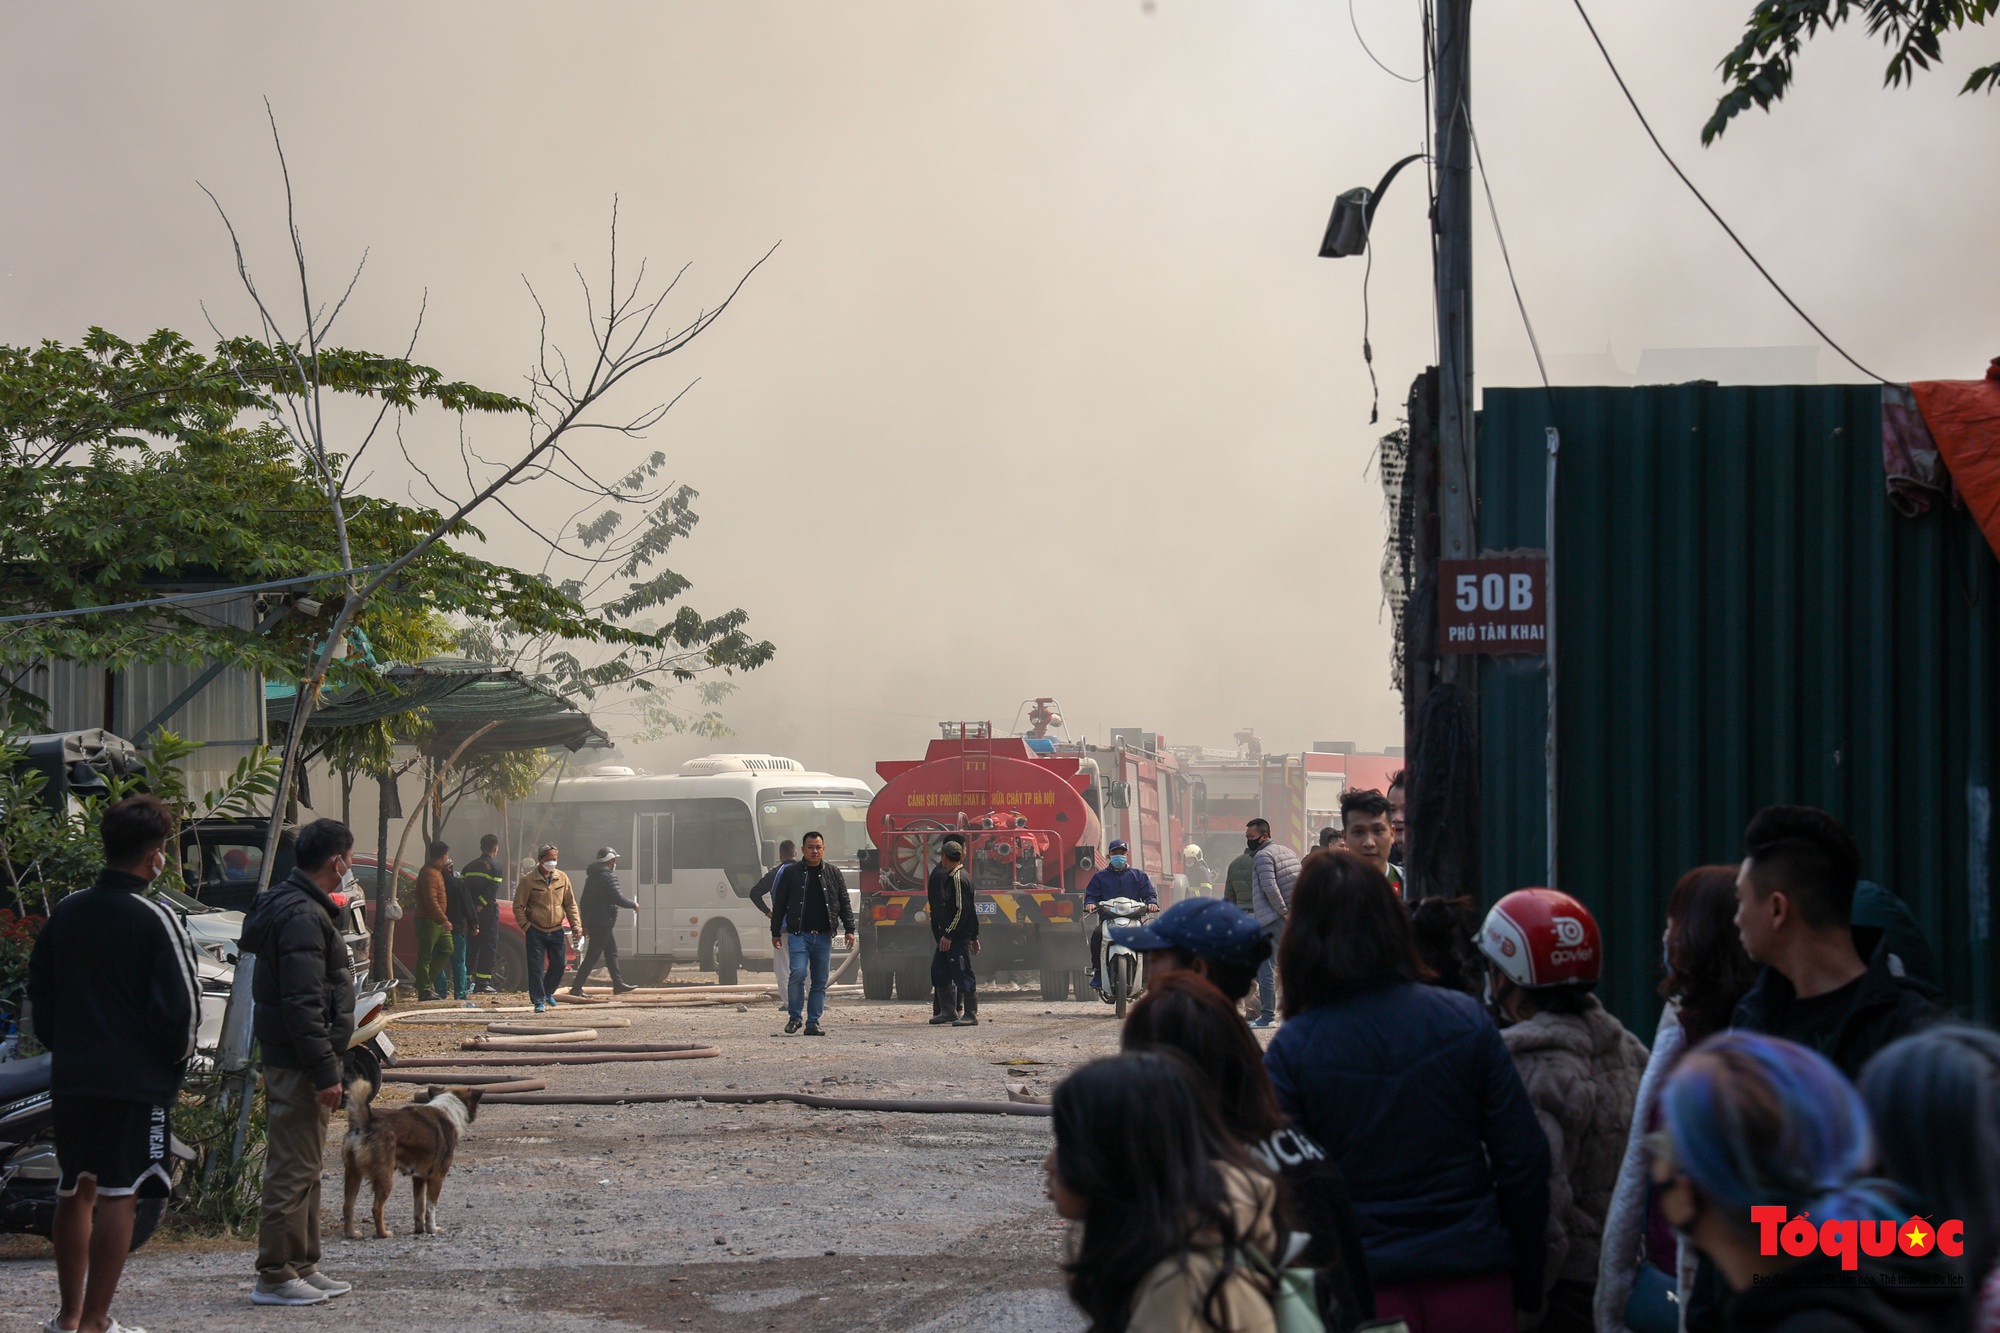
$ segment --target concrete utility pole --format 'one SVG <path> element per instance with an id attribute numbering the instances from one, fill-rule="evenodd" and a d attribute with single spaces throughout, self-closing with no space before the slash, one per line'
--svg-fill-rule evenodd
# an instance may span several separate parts
<path id="1" fill-rule="evenodd" d="M 1436 266 L 1434 278 L 1439 330 L 1439 556 L 1447 560 L 1477 556 L 1473 414 L 1472 166 L 1469 113 L 1470 0 L 1436 0 L 1435 41 Z M 1443 678 L 1472 677 L 1475 658 L 1449 654 L 1443 658 Z"/>

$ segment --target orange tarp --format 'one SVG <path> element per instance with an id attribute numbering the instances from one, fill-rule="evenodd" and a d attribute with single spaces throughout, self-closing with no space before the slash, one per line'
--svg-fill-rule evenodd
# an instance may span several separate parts
<path id="1" fill-rule="evenodd" d="M 1952 480 L 1992 549 L 2000 555 L 2000 358 L 1995 358 L 1983 380 L 1913 382 L 1910 387 L 1926 424 L 1938 446 Z"/>

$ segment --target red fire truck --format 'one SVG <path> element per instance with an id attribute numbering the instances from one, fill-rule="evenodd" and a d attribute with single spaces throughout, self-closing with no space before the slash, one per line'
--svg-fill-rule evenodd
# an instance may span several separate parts
<path id="1" fill-rule="evenodd" d="M 930 997 L 929 962 L 935 947 L 926 917 L 926 886 L 947 838 L 961 842 L 979 898 L 982 973 L 1038 970 L 1044 999 L 1087 998 L 1088 929 L 1081 898 L 1112 837 L 1126 840 L 1133 865 L 1150 873 L 1166 906 L 1175 900 L 1183 841 L 1193 826 L 1192 788 L 1156 735 L 1114 730 L 1110 746 L 1085 745 L 1067 738 L 1056 701 L 1044 697 L 1022 706 L 1029 725 L 1013 735 L 996 736 L 990 723 L 945 723 L 921 760 L 880 761 L 876 768 L 885 784 L 870 803 L 867 820 L 874 847 L 862 854 L 860 944 L 864 994 L 871 999 Z"/>

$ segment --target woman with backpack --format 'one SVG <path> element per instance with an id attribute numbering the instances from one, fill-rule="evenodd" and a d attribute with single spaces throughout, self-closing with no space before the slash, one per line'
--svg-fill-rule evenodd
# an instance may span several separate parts
<path id="1" fill-rule="evenodd" d="M 1286 1333 L 1319 1326 L 1308 1301 L 1283 1301 L 1284 1322 L 1273 1304 L 1286 1291 L 1276 1270 L 1290 1241 L 1276 1214 L 1276 1190 L 1268 1174 L 1224 1128 L 1185 1060 L 1166 1052 L 1140 1051 L 1086 1064 L 1059 1084 L 1052 1099 L 1055 1147 L 1044 1162 L 1048 1196 L 1072 1227 L 1066 1270 L 1070 1298 L 1089 1320 L 1089 1333 Z"/>
<path id="2" fill-rule="evenodd" d="M 1324 1149 L 1282 1113 L 1262 1062 L 1262 1050 L 1233 1003 L 1201 974 L 1177 970 L 1153 980 L 1129 1014 L 1120 1036 L 1123 1050 L 1163 1050 L 1180 1054 L 1202 1075 L 1226 1132 L 1251 1152 L 1276 1179 L 1285 1222 L 1298 1227 L 1309 1239 L 1292 1262 L 1318 1273 L 1319 1308 L 1328 1328 L 1345 1331 L 1374 1316 L 1374 1304 L 1358 1223 L 1343 1177 Z"/>

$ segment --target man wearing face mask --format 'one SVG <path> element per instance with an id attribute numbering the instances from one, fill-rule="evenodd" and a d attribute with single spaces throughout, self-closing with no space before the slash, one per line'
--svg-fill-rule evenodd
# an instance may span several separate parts
<path id="1" fill-rule="evenodd" d="M 252 1304 L 312 1306 L 351 1289 L 319 1273 L 321 1168 L 331 1111 L 342 1103 L 343 1059 L 354 1028 L 354 985 L 331 894 L 338 890 L 352 863 L 353 834 L 338 820 L 322 819 L 305 826 L 296 836 L 293 872 L 257 898 L 243 926 L 242 949 L 257 958 L 253 974 L 254 1032 L 261 1049 L 267 1105 L 266 1161 Z"/>
<path id="2" fill-rule="evenodd" d="M 1128 843 L 1115 838 L 1109 845 L 1109 862 L 1107 867 L 1096 872 L 1086 887 L 1083 907 L 1095 917 L 1094 909 L 1099 902 L 1120 897 L 1132 898 L 1144 903 L 1149 911 L 1158 911 L 1158 894 L 1147 873 L 1130 865 Z M 1090 982 L 1092 989 L 1101 989 L 1101 954 L 1103 927 L 1101 919 L 1095 919 L 1089 943 L 1091 965 Z"/>
<path id="3" fill-rule="evenodd" d="M 1269 822 L 1260 817 L 1246 823 L 1246 846 L 1252 861 L 1252 914 L 1273 942 L 1281 934 L 1290 909 L 1290 895 L 1299 875 L 1301 862 L 1296 852 L 1272 839 Z M 1276 1021 L 1276 983 L 1274 955 L 1260 965 L 1257 976 L 1261 1014 L 1250 1026 L 1261 1029 L 1272 1027 Z"/>
<path id="4" fill-rule="evenodd" d="M 539 849 L 538 864 L 519 880 L 513 902 L 516 922 L 523 928 L 527 986 L 534 1011 L 539 1013 L 556 1004 L 555 994 L 565 973 L 568 940 L 565 927 L 581 928 L 581 914 L 568 876 L 558 868 L 559 848 L 545 844 Z"/>
<path id="5" fill-rule="evenodd" d="M 92 887 L 62 898 L 38 933 L 29 966 L 28 992 L 35 1035 L 49 1049 L 55 1149 L 60 1176 L 53 1234 L 61 1308 L 44 1328 L 91 1333 L 118 1326 L 108 1313 L 132 1241 L 139 1199 L 161 1208 L 169 1191 L 167 1125 L 195 1039 L 199 1000 L 195 950 L 179 917 L 147 894 L 163 867 L 175 824 L 173 813 L 154 796 L 137 796 L 110 805 L 100 825 L 105 864 Z"/>

